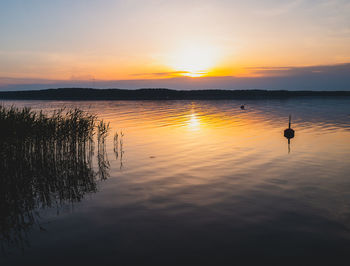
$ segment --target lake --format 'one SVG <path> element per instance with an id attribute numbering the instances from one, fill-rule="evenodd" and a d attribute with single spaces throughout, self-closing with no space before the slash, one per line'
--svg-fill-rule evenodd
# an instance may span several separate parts
<path id="1" fill-rule="evenodd" d="M 84 191 L 84 196 L 78 200 L 73 200 L 68 196 L 49 207 L 44 204 L 34 209 L 35 219 L 23 228 L 1 228 L 0 234 L 6 234 L 6 239 L 1 235 L 0 265 L 232 265 L 240 261 L 249 262 L 274 262 L 284 265 L 300 261 L 332 265 L 345 264 L 350 254 L 350 99 L 300 98 L 302 99 L 245 101 L 245 110 L 240 109 L 242 102 L 233 100 L 217 101 L 3 101 L 3 105 L 27 106 L 47 112 L 64 107 L 77 107 L 93 113 L 110 124 L 111 129 L 106 141 L 106 154 L 104 164 L 107 174 L 105 179 L 97 179 L 94 189 Z M 291 113 L 295 137 L 289 141 L 283 136 L 284 129 L 288 127 L 288 117 Z M 6 202 L 2 202 L 1 217 L 9 216 L 12 210 L 6 210 Z M 69 183 L 62 186 L 62 194 L 72 190 Z M 97 172 L 99 163 L 95 157 L 93 164 Z M 114 132 L 118 133 L 117 148 L 114 142 Z"/>

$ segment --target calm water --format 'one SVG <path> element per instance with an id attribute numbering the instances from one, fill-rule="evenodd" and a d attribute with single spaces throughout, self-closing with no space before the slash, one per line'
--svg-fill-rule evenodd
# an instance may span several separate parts
<path id="1" fill-rule="evenodd" d="M 107 151 L 109 166 L 109 176 L 107 180 L 97 181 L 97 193 L 87 193 L 80 202 L 62 202 L 58 207 L 37 209 L 37 219 L 25 234 L 23 241 L 10 243 L 2 243 L 3 251 L 0 256 L 0 265 L 204 265 L 231 265 L 238 261 L 280 261 L 282 266 L 295 259 L 300 262 L 308 258 L 315 262 L 336 265 L 345 264 L 350 255 L 350 99 L 323 100 L 318 99 L 280 101 L 246 101 L 246 110 L 240 110 L 241 101 L 108 101 L 84 102 L 20 101 L 2 102 L 7 105 L 28 106 L 48 112 L 65 106 L 81 108 L 97 114 L 101 118 L 111 123 L 111 131 L 107 141 Z M 290 147 L 282 132 L 288 126 L 288 114 L 292 114 L 292 126 L 296 132 L 295 138 L 291 140 Z M 113 134 L 123 132 L 122 147 L 118 146 L 118 155 L 113 151 Z"/>

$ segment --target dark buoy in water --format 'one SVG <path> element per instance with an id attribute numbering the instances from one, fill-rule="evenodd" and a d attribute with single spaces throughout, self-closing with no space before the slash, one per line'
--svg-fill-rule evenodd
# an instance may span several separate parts
<path id="1" fill-rule="evenodd" d="M 284 130 L 284 136 L 288 139 L 294 138 L 295 131 L 291 128 L 291 115 L 289 115 L 289 126 L 288 128 Z"/>
<path id="2" fill-rule="evenodd" d="M 295 131 L 291 128 L 291 115 L 289 115 L 289 126 L 288 128 L 284 130 L 284 138 L 285 136 L 288 140 L 288 153 L 290 153 L 290 139 L 294 138 Z"/>
<path id="3" fill-rule="evenodd" d="M 245 105 L 241 105 L 240 107 L 243 111 L 245 109 Z"/>

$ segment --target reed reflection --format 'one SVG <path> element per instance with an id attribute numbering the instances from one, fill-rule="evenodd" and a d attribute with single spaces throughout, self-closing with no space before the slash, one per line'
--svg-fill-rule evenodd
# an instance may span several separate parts
<path id="1" fill-rule="evenodd" d="M 73 204 L 82 200 L 87 193 L 97 192 L 97 181 L 105 179 L 109 176 L 109 163 L 106 155 L 105 140 L 110 126 L 102 121 L 95 127 L 96 118 L 79 110 L 74 110 L 62 115 L 62 110 L 50 117 L 32 112 L 30 109 L 6 109 L 0 106 L 0 122 L 1 126 L 0 147 L 0 238 L 2 250 L 15 246 L 23 248 L 27 242 L 26 237 L 27 233 L 36 225 L 40 230 L 45 230 L 40 223 L 40 210 L 47 208 L 58 208 L 67 203 Z M 98 168 L 95 172 L 93 165 L 94 151 L 94 138 L 95 130 L 97 134 L 98 145 L 97 154 Z"/>
<path id="2" fill-rule="evenodd" d="M 114 136 L 113 141 L 113 149 L 115 156 L 116 161 L 118 161 L 119 158 L 120 168 L 121 170 L 123 167 L 123 156 L 124 152 L 123 147 L 123 140 L 124 134 L 122 130 L 118 135 L 118 131 L 117 131 Z"/>

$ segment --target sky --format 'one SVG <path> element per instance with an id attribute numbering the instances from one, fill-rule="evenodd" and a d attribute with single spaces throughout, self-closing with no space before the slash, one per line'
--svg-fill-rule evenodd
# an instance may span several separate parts
<path id="1" fill-rule="evenodd" d="M 350 0 L 247 0 L 243 1 L 227 0 L 179 0 L 175 1 L 155 0 L 49 0 L 1 0 L 0 8 L 0 90 L 38 89 L 71 86 L 136 88 L 141 87 L 165 87 L 177 89 L 223 88 L 232 89 L 291 89 L 350 90 Z"/>

